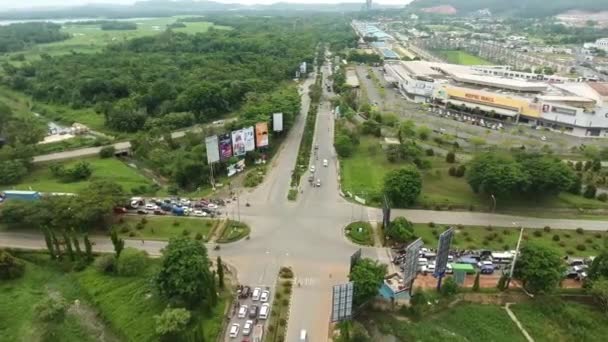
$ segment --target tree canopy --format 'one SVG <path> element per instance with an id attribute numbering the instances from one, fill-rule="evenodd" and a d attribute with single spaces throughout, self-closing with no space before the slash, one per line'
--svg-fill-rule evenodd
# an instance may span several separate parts
<path id="1" fill-rule="evenodd" d="M 515 266 L 514 276 L 522 281 L 524 288 L 531 293 L 548 293 L 552 291 L 556 288 L 563 277 L 565 266 L 559 253 L 552 248 L 533 243 L 527 243 L 521 250 Z"/>
<path id="2" fill-rule="evenodd" d="M 376 296 L 381 285 L 387 270 L 386 265 L 382 264 L 375 260 L 365 258 L 360 260 L 353 268 L 349 276 L 350 281 L 354 283 L 354 300 L 355 305 L 360 305 L 364 303 L 368 300 Z"/>
<path id="3" fill-rule="evenodd" d="M 411 241 L 415 239 L 414 229 L 412 223 L 403 217 L 397 217 L 391 222 L 385 231 L 385 235 L 395 242 L 400 243 L 406 243 Z"/>
<path id="4" fill-rule="evenodd" d="M 420 193 L 422 186 L 422 182 L 420 174 L 417 170 L 411 167 L 406 167 L 391 172 L 386 175 L 384 181 L 384 192 L 389 198 L 393 205 L 400 207 L 406 207 L 413 204 Z"/>
<path id="5" fill-rule="evenodd" d="M 30 23 L 17 23 L 4 26 L 0 26 L 0 53 L 12 52 L 22 50 L 35 44 L 47 43 L 64 40 L 70 37 L 70 35 L 60 31 L 61 25 L 48 22 L 32 22 Z"/>

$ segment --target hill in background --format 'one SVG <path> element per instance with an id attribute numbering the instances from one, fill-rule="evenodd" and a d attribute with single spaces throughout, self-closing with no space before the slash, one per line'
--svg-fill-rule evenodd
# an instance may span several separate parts
<path id="1" fill-rule="evenodd" d="M 450 6 L 454 8 L 458 14 L 466 14 L 484 9 L 489 9 L 495 15 L 509 15 L 527 17 L 540 17 L 551 16 L 571 10 L 590 12 L 594 12 L 608 10 L 608 1 L 590 0 L 513 0 L 509 1 L 501 0 L 414 0 L 407 8 L 421 10 L 428 12 L 436 12 L 432 8 L 442 6 Z"/>

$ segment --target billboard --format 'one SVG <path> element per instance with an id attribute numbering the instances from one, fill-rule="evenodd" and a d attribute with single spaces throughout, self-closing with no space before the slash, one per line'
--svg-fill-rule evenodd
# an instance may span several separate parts
<path id="1" fill-rule="evenodd" d="M 411 286 L 411 284 L 416 277 L 417 272 L 418 268 L 418 260 L 420 248 L 422 247 L 423 243 L 422 239 L 418 237 L 418 239 L 411 243 L 406 249 L 405 260 L 404 265 L 404 284 L 407 286 Z"/>
<path id="2" fill-rule="evenodd" d="M 333 286 L 332 295 L 332 306 L 331 321 L 336 322 L 352 318 L 352 307 L 354 290 L 354 286 L 353 282 L 348 282 L 350 283 L 335 285 Z"/>
<path id="3" fill-rule="evenodd" d="M 231 156 L 232 158 L 232 142 L 231 135 L 228 133 L 219 136 L 219 147 L 221 160 L 225 160 L 230 158 Z"/>
<path id="4" fill-rule="evenodd" d="M 302 62 L 300 66 L 300 73 L 302 74 L 306 74 L 307 70 L 307 66 L 306 62 Z"/>
<path id="5" fill-rule="evenodd" d="M 243 129 L 244 135 L 245 147 L 245 151 L 250 152 L 248 151 L 253 151 L 255 148 L 255 140 L 254 127 L 252 126 Z"/>
<path id="6" fill-rule="evenodd" d="M 435 276 L 442 277 L 445 272 L 448 260 L 450 248 L 454 233 L 454 228 L 449 228 L 449 229 L 440 234 L 437 252 L 436 263 L 434 274 Z"/>
<path id="7" fill-rule="evenodd" d="M 353 267 L 358 263 L 361 258 L 362 252 L 361 248 L 359 249 L 351 255 L 350 260 L 350 271 L 352 271 Z"/>
<path id="8" fill-rule="evenodd" d="M 220 156 L 218 146 L 218 138 L 215 134 L 214 136 L 206 137 L 205 140 L 206 149 L 208 165 L 215 162 L 217 162 L 220 160 Z"/>
<path id="9" fill-rule="evenodd" d="M 384 195 L 384 202 L 382 210 L 383 218 L 383 229 L 387 229 L 389 227 L 390 223 L 391 210 L 390 205 L 387 198 L 386 199 L 386 195 Z"/>
<path id="10" fill-rule="evenodd" d="M 283 131 L 283 113 L 274 113 L 273 116 L 273 131 L 277 132 L 278 131 Z"/>
<path id="11" fill-rule="evenodd" d="M 256 123 L 255 127 L 256 135 L 256 145 L 258 148 L 268 146 L 269 142 L 268 133 L 268 126 L 266 122 L 259 122 L 261 123 Z"/>
<path id="12" fill-rule="evenodd" d="M 246 152 L 245 146 L 244 131 L 245 130 L 241 129 L 232 132 L 232 141 L 233 155 L 236 156 L 241 156 L 245 154 Z"/>

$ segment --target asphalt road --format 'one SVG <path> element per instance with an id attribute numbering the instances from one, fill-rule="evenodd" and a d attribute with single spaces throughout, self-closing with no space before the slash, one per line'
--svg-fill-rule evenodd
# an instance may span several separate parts
<path id="1" fill-rule="evenodd" d="M 239 283 L 274 286 L 279 268 L 283 266 L 292 266 L 300 286 L 294 287 L 287 337 L 286 341 L 295 341 L 300 330 L 307 329 L 310 342 L 327 341 L 331 301 L 331 285 L 346 282 L 350 255 L 359 248 L 346 240 L 342 233 L 343 228 L 353 220 L 367 220 L 378 221 L 382 218 L 380 210 L 352 204 L 340 197 L 336 156 L 333 146 L 333 122 L 326 92 L 319 109 L 315 133 L 314 143 L 319 145 L 318 160 L 313 156 L 311 162 L 317 167 L 315 178 L 321 179 L 322 187 L 310 187 L 305 176 L 301 185 L 303 191 L 294 202 L 287 201 L 291 171 L 294 166 L 309 106 L 308 87 L 315 80 L 312 76 L 303 84 L 301 113 L 273 162 L 265 181 L 255 189 L 240 194 L 240 203 L 250 203 L 249 208 L 242 204 L 239 210 L 241 219 L 252 227 L 251 238 L 222 246 L 218 252 L 208 247 L 211 258 L 219 255 L 238 270 Z M 574 229 L 578 227 L 591 230 L 608 230 L 607 221 L 545 219 L 467 212 L 411 210 L 393 210 L 393 217 L 402 215 L 415 222 L 433 222 L 447 224 L 484 225 L 504 226 L 515 225 L 538 228 L 548 225 L 554 228 Z M 45 249 L 44 241 L 40 235 L 33 234 L 0 232 L 0 246 L 30 249 Z M 126 245 L 145 250 L 153 256 L 158 256 L 166 243 L 157 241 L 127 240 Z M 376 258 L 384 262 L 388 260 L 385 248 L 362 248 L 364 257 Z M 108 237 L 94 237 L 95 251 L 112 252 L 112 245 Z M 329 159 L 328 167 L 322 167 L 322 159 Z M 231 212 L 233 208 L 227 208 L 225 212 Z"/>

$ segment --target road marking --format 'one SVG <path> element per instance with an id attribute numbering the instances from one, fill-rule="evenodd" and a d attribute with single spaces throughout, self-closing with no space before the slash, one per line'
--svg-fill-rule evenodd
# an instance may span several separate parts
<path id="1" fill-rule="evenodd" d="M 315 277 L 304 277 L 300 278 L 296 278 L 296 284 L 298 284 L 301 286 L 299 287 L 309 286 L 313 286 L 318 284 L 319 283 L 319 279 Z"/>

